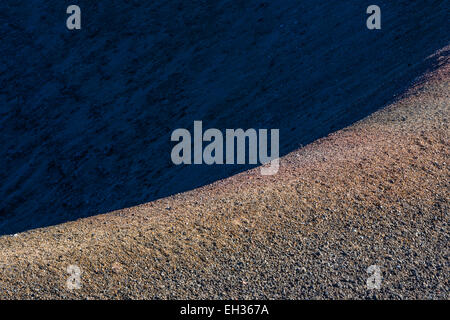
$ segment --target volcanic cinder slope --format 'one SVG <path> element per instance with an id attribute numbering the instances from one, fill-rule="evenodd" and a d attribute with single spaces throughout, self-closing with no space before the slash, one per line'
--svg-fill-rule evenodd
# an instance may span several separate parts
<path id="1" fill-rule="evenodd" d="M 58 0 L 25 2 L 1 1 L 0 6 L 0 236 L 0 298 L 284 298 L 449 298 L 449 139 L 450 85 L 448 1 L 377 1 L 383 9 L 383 30 L 370 31 L 365 28 L 365 10 L 371 2 L 285 0 L 268 2 L 255 0 L 243 1 L 79 1 L 83 11 L 83 31 L 73 33 L 65 29 L 65 4 Z M 175 128 L 190 127 L 194 120 L 203 120 L 205 128 L 279 128 L 282 156 L 279 174 L 262 177 L 258 168 L 246 171 L 241 166 L 174 166 L 170 161 L 170 134 Z M 383 277 L 380 290 L 367 289 L 368 266 L 379 265 Z M 81 289 L 69 290 L 66 285 L 69 264 L 81 268 Z"/>
<path id="2" fill-rule="evenodd" d="M 281 169 L 277 175 L 263 177 L 254 169 L 198 189 L 127 209 L 63 224 L 0 238 L 0 298 L 149 298 L 153 299 L 182 298 L 374 298 L 449 299 L 449 192 L 450 170 L 449 161 L 450 71 L 449 46 L 429 58 L 435 61 L 435 70 L 425 74 L 402 96 L 392 104 L 357 123 L 291 153 L 281 159 Z M 380 290 L 370 290 L 366 287 L 367 267 L 378 264 L 383 277 Z M 81 269 L 81 289 L 70 291 L 66 286 L 68 265 L 78 265 Z"/>
<path id="3" fill-rule="evenodd" d="M 429 67 L 432 61 L 426 58 L 450 42 L 448 1 L 377 0 L 382 10 L 382 30 L 366 29 L 366 9 L 373 1 L 259 0 L 157 0 L 153 1 L 77 0 L 82 10 L 82 30 L 70 32 L 65 26 L 67 2 L 55 0 L 15 1 L 8 0 L 0 2 L 0 234 L 7 235 L 141 204 L 199 187 L 249 169 L 242 166 L 175 166 L 170 160 L 170 135 L 177 128 L 192 128 L 194 120 L 202 120 L 204 129 L 251 128 L 280 129 L 281 155 L 286 154 L 353 123 L 387 105 Z"/>

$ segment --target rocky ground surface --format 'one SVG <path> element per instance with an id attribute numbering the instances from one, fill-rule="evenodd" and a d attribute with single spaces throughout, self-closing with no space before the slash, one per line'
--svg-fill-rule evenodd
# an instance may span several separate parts
<path id="1" fill-rule="evenodd" d="M 450 158 L 449 139 L 450 67 L 447 47 L 437 54 L 438 68 L 420 79 L 407 93 L 388 107 L 349 127 L 321 139 L 282 158 L 279 174 L 272 176 L 261 176 L 257 168 L 198 189 L 135 207 L 63 224 L 0 238 L 0 299 L 12 298 L 149 299 L 191 298 L 244 299 L 262 298 L 279 299 L 313 298 L 362 299 L 449 299 L 449 204 Z M 377 264 L 382 272 L 381 290 L 367 289 L 367 267 Z M 69 265 L 77 265 L 81 271 L 81 289 L 69 290 L 66 284 L 70 274 L 66 272 Z"/>
<path id="2" fill-rule="evenodd" d="M 139 205 L 204 186 L 252 168 L 240 165 L 175 165 L 171 160 L 171 133 L 178 128 L 185 128 L 192 132 L 194 120 L 202 120 L 203 129 L 280 129 L 280 155 L 285 155 L 362 119 L 392 102 L 393 97 L 404 92 L 415 78 L 423 74 L 430 63 L 423 60 L 450 42 L 448 1 L 378 0 L 376 4 L 382 8 L 382 30 L 368 30 L 366 9 L 373 1 L 251 0 L 184 1 L 180 0 L 133 1 L 114 0 L 78 1 L 82 11 L 82 30 L 70 31 L 65 27 L 67 2 L 59 0 L 35 0 L 31 1 L 0 1 L 0 235 L 8 235 Z"/>

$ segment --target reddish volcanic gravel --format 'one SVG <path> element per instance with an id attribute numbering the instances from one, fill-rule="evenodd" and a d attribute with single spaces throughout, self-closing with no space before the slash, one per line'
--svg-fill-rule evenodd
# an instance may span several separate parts
<path id="1" fill-rule="evenodd" d="M 409 91 L 388 107 L 349 127 L 323 138 L 282 158 L 278 175 L 263 177 L 258 168 L 195 190 L 139 206 L 60 225 L 0 238 L 0 298 L 96 298 L 203 299 L 207 298 L 248 299 L 262 298 L 279 299 L 313 298 L 362 299 L 449 299 L 449 199 L 450 163 L 449 153 L 450 67 L 447 47 L 437 53 L 438 69 L 422 77 Z M 70 291 L 66 286 L 68 265 L 78 265 L 81 271 L 81 288 Z M 377 264 L 382 272 L 381 289 L 367 289 L 367 267 Z"/>

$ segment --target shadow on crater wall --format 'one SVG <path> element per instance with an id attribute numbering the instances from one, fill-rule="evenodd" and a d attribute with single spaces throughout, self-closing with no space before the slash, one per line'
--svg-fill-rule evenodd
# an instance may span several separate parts
<path id="1" fill-rule="evenodd" d="M 198 187 L 248 169 L 244 166 L 174 166 L 170 160 L 170 133 L 177 128 L 193 129 L 193 120 L 202 120 L 204 128 L 280 128 L 281 154 L 285 154 L 356 121 L 387 104 L 430 65 L 426 58 L 449 42 L 448 9 L 444 1 L 427 1 L 419 4 L 408 1 L 377 1 L 382 10 L 382 30 L 369 31 L 366 27 L 366 9 L 371 3 L 367 1 L 192 1 L 171 0 L 161 1 L 78 1 L 82 11 L 82 31 L 68 31 L 65 26 L 66 4 L 53 0 L 16 4 L 0 3 L 0 129 L 0 200 L 0 234 L 8 234 L 59 223 L 143 203 Z"/>

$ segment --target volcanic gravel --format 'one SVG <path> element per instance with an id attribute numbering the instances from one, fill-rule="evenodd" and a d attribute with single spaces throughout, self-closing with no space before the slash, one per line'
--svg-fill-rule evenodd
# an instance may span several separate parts
<path id="1" fill-rule="evenodd" d="M 280 172 L 273 176 L 262 176 L 257 168 L 201 188 L 142 205 L 72 222 L 0 238 L 0 298 L 59 299 L 328 299 L 449 299 L 449 184 L 450 178 L 449 155 L 450 67 L 447 47 L 437 54 L 438 68 L 419 79 L 412 88 L 388 107 L 349 127 L 323 138 L 282 158 Z M 81 289 L 69 290 L 66 285 L 69 265 L 77 265 L 81 270 Z M 370 265 L 377 265 L 382 272 L 381 289 L 368 289 L 366 282 L 371 275 L 366 271 Z"/>

